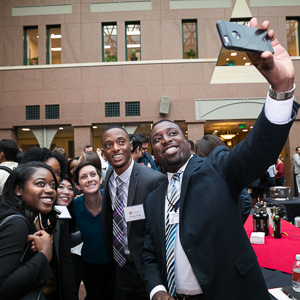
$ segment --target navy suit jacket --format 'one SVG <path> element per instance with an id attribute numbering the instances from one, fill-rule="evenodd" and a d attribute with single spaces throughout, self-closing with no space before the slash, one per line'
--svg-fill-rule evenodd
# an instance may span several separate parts
<path id="1" fill-rule="evenodd" d="M 133 168 L 131 173 L 128 193 L 127 206 L 132 206 L 142 204 L 144 205 L 147 196 L 159 186 L 162 182 L 167 180 L 166 176 L 143 165 L 134 162 Z M 143 251 L 144 238 L 146 229 L 146 219 L 136 221 L 128 222 L 127 227 L 128 247 L 134 263 L 141 277 L 142 277 L 142 267 L 141 262 Z M 108 185 L 110 178 L 113 173 L 113 169 L 109 168 L 106 178 L 106 182 L 103 196 L 102 211 L 102 229 L 105 242 L 107 249 L 112 261 L 114 261 L 113 254 L 113 231 L 112 227 L 113 215 L 112 206 L 109 191 L 109 185 Z"/>
<path id="2" fill-rule="evenodd" d="M 226 146 L 217 146 L 208 158 L 192 157 L 189 162 L 183 175 L 180 200 L 180 216 L 179 227 L 180 241 L 204 294 L 206 300 L 228 299 L 233 300 L 255 300 L 270 299 L 255 253 L 244 230 L 239 211 L 239 195 L 243 188 L 260 176 L 277 158 L 283 147 L 288 135 L 292 122 L 285 125 L 277 125 L 270 123 L 262 112 L 255 125 L 245 140 L 240 143 L 230 151 Z M 147 230 L 145 240 L 143 259 L 143 274 L 147 293 L 150 293 L 153 288 L 158 285 L 164 285 L 167 289 L 165 242 L 165 193 L 168 185 L 165 181 L 161 186 L 148 196 L 146 203 Z M 292 119 L 296 116 L 298 106 L 295 102 Z"/>

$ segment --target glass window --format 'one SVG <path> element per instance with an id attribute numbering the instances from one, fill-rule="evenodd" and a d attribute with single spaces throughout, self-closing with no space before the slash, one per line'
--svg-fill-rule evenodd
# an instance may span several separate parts
<path id="1" fill-rule="evenodd" d="M 125 116 L 140 116 L 140 102 L 125 102 Z"/>
<path id="2" fill-rule="evenodd" d="M 48 119 L 59 119 L 59 105 L 45 105 L 45 118 Z"/>
<path id="3" fill-rule="evenodd" d="M 247 54 L 244 52 L 237 51 L 233 50 L 229 50 L 223 47 L 222 46 L 217 63 L 217 66 L 248 66 L 252 65 L 252 64 Z M 241 25 L 250 26 L 250 20 L 248 19 L 242 19 L 236 20 L 238 19 L 232 19 L 231 22 L 236 23 Z"/>
<path id="4" fill-rule="evenodd" d="M 296 18 L 292 19 L 288 18 L 286 21 L 286 28 L 287 40 L 287 44 L 288 52 L 290 56 L 299 56 L 299 33 L 300 35 L 299 22 L 300 18 Z"/>
<path id="5" fill-rule="evenodd" d="M 183 49 L 183 58 L 185 59 L 189 59 L 198 58 L 198 49 L 197 28 L 197 21 L 195 20 L 184 20 L 186 21 L 182 21 Z"/>
<path id="6" fill-rule="evenodd" d="M 32 27 L 24 27 L 24 65 L 37 65 L 38 63 L 38 29 L 37 25 Z"/>
<path id="7" fill-rule="evenodd" d="M 102 31 L 103 47 L 102 51 L 103 55 L 103 61 L 110 62 L 117 61 L 117 24 L 115 23 L 111 23 L 107 24 L 103 24 L 102 27 Z"/>
<path id="8" fill-rule="evenodd" d="M 110 103 L 105 103 L 105 117 L 119 117 L 120 115 L 120 103 L 118 102 L 108 102 Z"/>
<path id="9" fill-rule="evenodd" d="M 62 52 L 61 41 L 62 36 L 61 33 L 61 26 L 59 25 L 48 25 L 47 28 L 47 64 L 61 64 L 61 50 Z"/>
<path id="10" fill-rule="evenodd" d="M 39 120 L 40 118 L 40 106 L 38 105 L 32 105 L 30 106 L 26 106 L 26 120 Z"/>
<path id="11" fill-rule="evenodd" d="M 134 61 L 141 60 L 141 43 L 140 26 L 140 22 L 129 22 L 131 23 L 126 22 L 126 60 L 129 61 L 129 60 Z"/>

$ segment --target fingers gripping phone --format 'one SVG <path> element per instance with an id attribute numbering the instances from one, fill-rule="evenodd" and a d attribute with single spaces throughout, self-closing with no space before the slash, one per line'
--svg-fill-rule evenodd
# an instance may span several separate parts
<path id="1" fill-rule="evenodd" d="M 234 23 L 219 20 L 216 25 L 221 40 L 223 45 L 226 49 L 246 52 L 255 53 L 261 53 L 265 51 L 270 51 L 274 54 L 274 51 L 269 38 L 266 31 L 261 29 L 254 28 Z"/>

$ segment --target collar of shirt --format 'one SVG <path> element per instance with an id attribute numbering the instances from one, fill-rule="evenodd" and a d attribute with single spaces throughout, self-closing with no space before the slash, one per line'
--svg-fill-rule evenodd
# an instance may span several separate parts
<path id="1" fill-rule="evenodd" d="M 130 165 L 125 172 L 124 171 L 121 175 L 117 175 L 117 174 L 114 170 L 113 175 L 113 177 L 112 175 L 114 181 L 116 181 L 116 177 L 119 177 L 122 181 L 124 184 L 128 184 L 127 183 L 130 178 L 132 172 L 134 161 L 135 160 L 131 159 L 131 163 Z"/>
<path id="2" fill-rule="evenodd" d="M 10 161 L 6 161 L 0 164 L 1 166 L 14 167 L 14 168 L 18 166 L 18 163 L 16 162 Z"/>

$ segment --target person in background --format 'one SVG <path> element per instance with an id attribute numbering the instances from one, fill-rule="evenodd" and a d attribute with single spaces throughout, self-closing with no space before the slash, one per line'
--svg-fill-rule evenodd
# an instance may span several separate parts
<path id="1" fill-rule="evenodd" d="M 226 146 L 224 142 L 218 137 L 214 135 L 206 135 L 201 139 L 196 141 L 196 149 L 195 154 L 199 156 L 200 157 L 208 157 L 211 152 L 218 146 Z M 248 192 L 246 188 L 244 188 L 241 193 L 239 197 L 239 209 L 243 223 L 245 223 L 251 211 L 253 203 L 252 199 Z"/>
<path id="2" fill-rule="evenodd" d="M 268 182 L 268 188 L 266 190 L 266 197 L 269 198 L 270 198 L 270 187 L 272 187 L 276 185 L 275 174 L 276 171 L 275 164 L 274 164 L 270 166 L 267 171 L 269 175 Z"/>
<path id="3" fill-rule="evenodd" d="M 97 148 L 97 155 L 99 156 L 101 163 L 102 169 L 107 172 L 107 171 L 110 166 L 108 162 L 106 157 L 105 156 L 102 152 L 100 148 Z"/>
<path id="4" fill-rule="evenodd" d="M 100 190 L 100 185 L 102 180 L 100 171 L 88 161 L 81 161 L 74 171 L 73 176 L 75 183 L 77 189 L 81 190 L 83 194 L 73 200 L 73 205 L 76 221 L 83 239 L 83 244 L 81 253 L 83 262 L 82 274 L 88 300 L 96 300 L 101 299 L 110 300 L 114 300 L 115 280 L 114 266 L 110 258 L 106 248 L 102 232 L 101 220 L 103 216 L 102 211 L 102 193 Z"/>
<path id="5" fill-rule="evenodd" d="M 139 138 L 138 136 L 133 135 L 128 135 L 130 136 L 131 150 L 131 154 L 132 158 L 136 163 L 142 156 L 142 142 Z"/>
<path id="6" fill-rule="evenodd" d="M 0 195 L 2 195 L 2 191 L 5 183 L 7 179 L 10 174 L 10 171 L 15 169 L 18 165 L 17 160 L 17 153 L 19 152 L 19 148 L 17 144 L 12 140 L 8 139 L 2 139 L 0 142 Z"/>
<path id="7" fill-rule="evenodd" d="M 68 162 L 68 164 L 67 169 L 70 176 L 72 177 L 72 174 L 74 170 L 79 162 L 78 159 L 79 161 L 79 157 L 74 157 L 76 158 L 71 158 Z"/>
<path id="8" fill-rule="evenodd" d="M 57 146 L 53 149 L 53 152 L 56 152 L 66 157 L 66 151 L 63 147 Z"/>
<path id="9" fill-rule="evenodd" d="M 277 160 L 276 166 L 275 169 L 275 176 L 276 186 L 283 186 L 284 184 L 284 175 L 285 171 L 284 160 L 283 156 L 280 154 Z"/>
<path id="10" fill-rule="evenodd" d="M 189 144 L 190 150 L 192 154 L 195 153 L 195 146 L 193 141 L 191 140 L 187 140 Z"/>
<path id="11" fill-rule="evenodd" d="M 45 283 L 53 279 L 53 274 L 49 263 L 52 259 L 53 249 L 50 235 L 54 230 L 56 222 L 56 211 L 52 208 L 56 197 L 56 178 L 51 168 L 47 165 L 41 162 L 31 162 L 18 166 L 11 174 L 5 184 L 0 202 L 0 223 L 4 222 L 0 228 L 0 300 L 17 300 L 23 297 L 35 288 L 42 290 Z M 33 242 L 37 253 L 32 252 L 27 242 Z M 36 227 L 37 222 L 43 230 L 38 231 Z M 20 264 L 21 258 L 25 254 L 22 264 Z M 7 217 L 12 217 L 8 220 L 4 221 Z M 45 299 L 44 294 L 40 299 Z"/>
<path id="12" fill-rule="evenodd" d="M 150 167 L 154 170 L 158 171 L 157 170 L 157 167 L 153 159 L 149 153 L 148 154 L 149 144 L 149 137 L 145 134 L 141 132 L 139 132 L 135 135 L 141 140 L 142 144 L 142 156 L 138 161 L 139 163 L 143 163 L 145 166 Z"/>
<path id="13" fill-rule="evenodd" d="M 294 183 L 295 197 L 298 197 L 299 192 L 298 187 L 296 180 L 296 176 L 300 174 L 300 147 L 296 147 L 296 152 L 293 156 L 294 168 Z"/>
<path id="14" fill-rule="evenodd" d="M 92 145 L 86 145 L 84 148 L 84 152 L 94 152 L 94 149 Z"/>

